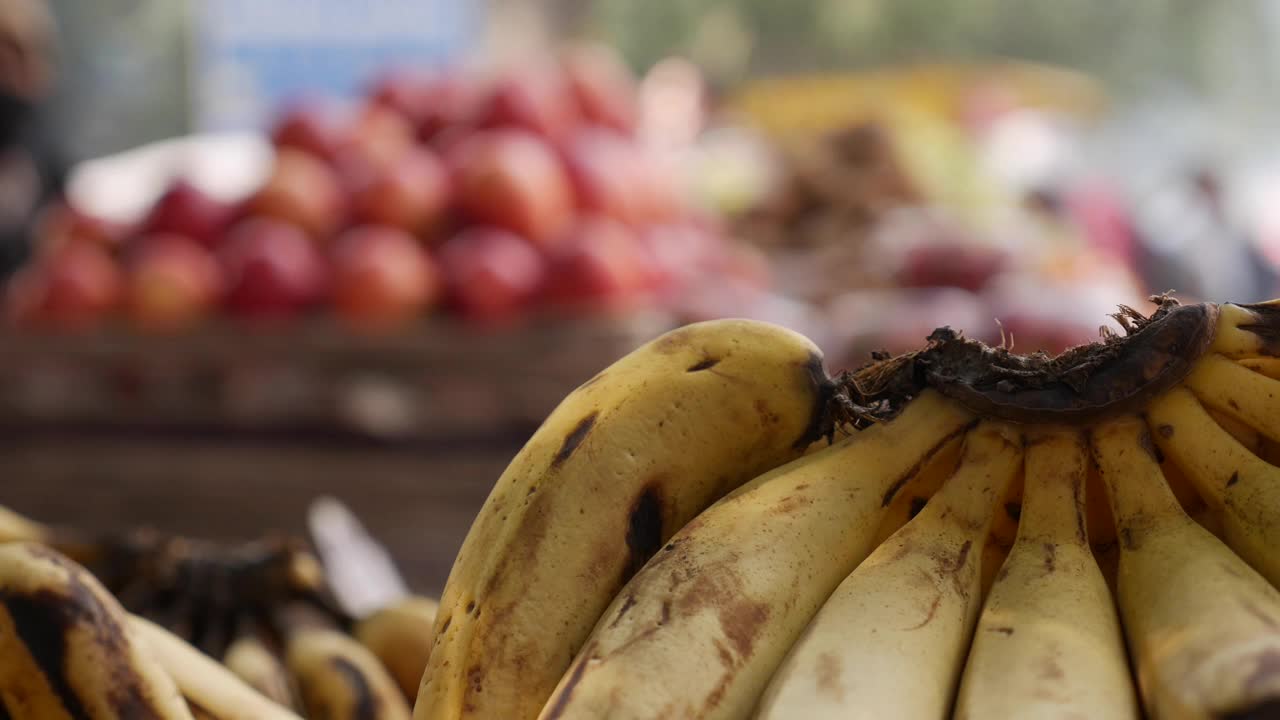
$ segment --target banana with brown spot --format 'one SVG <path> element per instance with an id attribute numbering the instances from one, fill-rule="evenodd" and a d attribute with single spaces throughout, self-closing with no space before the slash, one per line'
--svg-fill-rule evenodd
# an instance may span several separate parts
<path id="1" fill-rule="evenodd" d="M 1177 387 L 1154 401 L 1148 409 L 1148 417 L 1157 447 L 1172 460 L 1192 482 L 1206 501 L 1221 514 L 1222 534 L 1228 545 L 1274 585 L 1280 588 L 1280 470 L 1252 453 L 1215 422 L 1191 391 Z"/>
<path id="2" fill-rule="evenodd" d="M 800 455 L 820 433 L 830 387 L 818 348 L 801 335 L 766 323 L 742 320 L 720 320 L 691 325 L 671 332 L 629 354 L 566 397 L 513 460 L 494 487 L 468 533 L 443 591 L 431 657 L 415 707 L 416 720 L 490 719 L 525 720 L 535 718 L 602 613 L 621 588 L 672 535 L 707 506 L 741 484 Z"/>
<path id="3" fill-rule="evenodd" d="M 953 717 L 957 720 L 984 720 L 994 718 L 1088 718 L 1092 720 L 1130 720 L 1138 717 L 1137 699 L 1132 685 L 1123 638 L 1111 593 L 1092 553 L 1086 531 L 1085 492 L 1089 461 L 1085 440 L 1077 430 L 1057 430 L 1031 437 L 1025 452 L 1025 481 L 1016 539 L 984 605 L 969 652 Z"/>
<path id="4" fill-rule="evenodd" d="M 1100 469 L 1119 530 L 1120 558 L 1117 585 L 1117 601 L 1147 715 L 1159 718 L 1265 718 L 1280 714 L 1280 593 L 1225 545 L 1186 515 L 1162 477 L 1147 426 L 1138 418 L 1122 418 L 1093 429 L 1092 452 Z"/>
<path id="5" fill-rule="evenodd" d="M 881 521 L 909 480 L 973 421 L 970 412 L 929 389 L 892 422 L 879 424 L 757 478 L 704 511 L 676 535 L 617 596 L 543 711 L 541 720 L 688 718 L 719 720 L 748 717 L 769 677 L 827 596 L 872 549 Z"/>
<path id="6" fill-rule="evenodd" d="M 151 653 L 173 678 L 196 718 L 207 718 L 211 720 L 299 720 L 299 716 L 284 706 L 275 702 L 251 687 L 225 667 L 169 631 L 144 618 L 132 616 L 129 621 L 132 629 Z"/>
<path id="7" fill-rule="evenodd" d="M 119 717 L 140 720 L 188 720 L 192 718 L 177 686 L 128 625 L 126 613 L 102 585 L 83 568 L 46 546 L 25 542 L 0 543 L 0 705 L 10 717 L 49 720 L 114 720 Z"/>
<path id="8" fill-rule="evenodd" d="M 307 628 L 293 632 L 287 642 L 286 665 L 297 683 L 307 717 L 313 720 L 408 720 L 411 714 L 409 707 L 392 677 L 371 652 L 352 637 L 335 629 L 321 628 Z"/>
<path id="9" fill-rule="evenodd" d="M 867 558 L 832 592 L 771 680 L 760 703 L 759 717 L 766 720 L 827 719 L 942 718 L 948 714 L 981 604 L 981 551 L 996 508 L 1021 466 L 1022 439 L 1015 427 L 986 421 L 967 434 L 958 469 L 920 513 Z"/>

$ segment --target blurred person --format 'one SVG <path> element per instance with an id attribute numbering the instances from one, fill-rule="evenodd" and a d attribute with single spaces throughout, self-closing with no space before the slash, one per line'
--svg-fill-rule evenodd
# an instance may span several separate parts
<path id="1" fill-rule="evenodd" d="M 65 169 L 47 134 L 48 127 L 40 118 L 45 100 L 50 96 L 55 80 L 54 55 L 55 26 L 45 0 L 0 0 L 0 281 L 6 277 L 25 260 L 30 251 L 32 229 L 36 223 L 40 209 L 61 192 L 65 177 Z"/>

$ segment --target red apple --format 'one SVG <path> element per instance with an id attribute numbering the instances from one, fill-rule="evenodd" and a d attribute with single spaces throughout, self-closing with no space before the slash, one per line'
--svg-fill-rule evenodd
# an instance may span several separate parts
<path id="1" fill-rule="evenodd" d="M 451 201 L 451 181 L 445 165 L 436 155 L 426 148 L 415 148 L 378 173 L 374 174 L 356 188 L 353 200 L 353 213 L 360 222 L 393 226 L 419 236 L 425 235 L 436 227 L 448 209 Z"/>
<path id="2" fill-rule="evenodd" d="M 98 245 L 112 252 L 116 251 L 132 231 L 131 227 L 93 215 L 64 202 L 51 203 L 40 215 L 34 233 L 36 250 L 40 253 L 50 252 L 69 244 L 77 242 L 87 242 Z"/>
<path id="3" fill-rule="evenodd" d="M 451 131 L 472 131 L 480 119 L 480 114 L 487 99 L 487 86 L 477 78 L 459 69 L 445 69 L 434 74 L 423 90 L 422 105 L 414 112 L 408 114 L 417 127 L 418 136 L 421 141 L 435 143 L 437 138 Z"/>
<path id="4" fill-rule="evenodd" d="M 648 221 L 648 209 L 640 196 L 641 171 L 639 154 L 630 140 L 610 130 L 593 127 L 577 132 L 564 147 L 562 154 L 566 170 L 574 188 L 577 207 L 583 212 L 603 214 L 628 223 L 639 224 Z"/>
<path id="5" fill-rule="evenodd" d="M 415 128 L 403 114 L 387 105 L 372 103 L 365 106 L 355 117 L 349 141 L 340 151 L 341 156 L 353 154 L 376 171 L 387 167 L 416 145 Z"/>
<path id="6" fill-rule="evenodd" d="M 552 248 L 563 236 L 573 218 L 573 194 L 561 162 L 551 147 L 530 132 L 510 129 L 478 133 L 456 147 L 449 157 L 453 169 L 459 206 L 465 215 L 478 223 L 502 227 L 525 237 L 541 248 Z"/>
<path id="7" fill-rule="evenodd" d="M 374 78 L 370 84 L 367 94 L 371 102 L 388 107 L 415 121 L 427 104 L 431 88 L 432 74 L 408 67 L 399 67 L 384 71 Z"/>
<path id="8" fill-rule="evenodd" d="M 9 283 L 7 302 L 11 319 L 21 326 L 73 331 L 87 329 L 104 319 L 118 304 L 122 285 L 120 269 L 102 244 L 82 240 L 70 242 L 47 253 L 19 272 Z"/>
<path id="9" fill-rule="evenodd" d="M 479 112 L 479 125 L 484 128 L 518 127 L 536 133 L 550 140 L 557 140 L 565 137 L 580 120 L 572 93 L 562 70 L 554 64 L 536 64 L 532 66 L 509 69 L 497 79 Z"/>
<path id="10" fill-rule="evenodd" d="M 314 155 L 289 148 L 282 148 L 277 155 L 271 175 L 249 202 L 249 211 L 253 214 L 271 217 L 296 225 L 307 231 L 316 240 L 328 240 L 346 220 L 346 196 L 336 173 Z"/>
<path id="11" fill-rule="evenodd" d="M 133 244 L 126 271 L 126 302 L 130 318 L 138 328 L 153 331 L 172 331 L 190 327 L 206 317 L 216 305 L 222 288 L 221 270 L 215 257 L 206 245 L 191 238 L 174 234 L 156 234 L 142 237 Z"/>
<path id="12" fill-rule="evenodd" d="M 435 301 L 442 292 L 442 280 L 439 269 L 414 237 L 398 228 L 367 225 L 348 230 L 337 239 L 333 252 L 332 300 L 339 317 L 361 329 L 384 330 L 410 320 Z"/>
<path id="13" fill-rule="evenodd" d="M 255 217 L 243 221 L 232 228 L 217 254 L 228 286 L 226 300 L 231 311 L 244 317 L 255 319 L 287 319 L 314 305 L 324 295 L 327 279 L 324 259 L 315 245 L 301 228 L 282 221 L 264 217 Z"/>
<path id="14" fill-rule="evenodd" d="M 274 144 L 280 148 L 292 148 L 310 153 L 327 161 L 333 161 L 350 138 L 350 131 L 346 120 L 338 109 L 329 102 L 312 99 L 298 102 L 287 109 L 277 119 L 271 134 Z"/>
<path id="15" fill-rule="evenodd" d="M 441 247 L 438 257 L 447 281 L 451 305 L 465 318 L 482 325 L 500 325 L 510 323 L 520 316 L 540 292 L 546 278 L 546 262 L 535 246 L 525 239 L 500 228 L 478 226 L 471 228 L 452 238 Z"/>
<path id="16" fill-rule="evenodd" d="M 897 274 L 898 283 L 904 287 L 956 287 L 972 291 L 979 291 L 1008 266 L 1010 259 L 1007 252 L 998 248 L 949 241 L 923 243 L 909 249 Z"/>
<path id="17" fill-rule="evenodd" d="M 645 251 L 630 228 L 616 220 L 602 216 L 583 216 L 574 226 L 565 242 L 551 258 L 550 274 L 543 297 L 551 304 L 560 306 L 616 310 L 634 307 L 649 284 Z"/>
<path id="18" fill-rule="evenodd" d="M 208 247 L 214 246 L 234 217 L 234 207 L 213 198 L 189 182 L 179 179 L 173 183 L 165 193 L 161 195 L 151 209 L 142 225 L 142 232 L 148 234 L 174 234 L 186 236 Z"/>
<path id="19" fill-rule="evenodd" d="M 721 263 L 725 251 L 722 237 L 692 223 L 673 223 L 648 226 L 640 230 L 638 237 L 645 254 L 650 286 L 665 295 L 677 294 L 707 274 L 717 270 L 717 265 Z"/>
<path id="20" fill-rule="evenodd" d="M 617 51 L 610 46 L 599 44 L 581 44 L 568 49 L 562 57 L 562 64 L 571 91 L 583 118 L 589 122 L 612 128 L 627 134 L 634 134 L 638 119 L 638 97 L 636 79 Z"/>

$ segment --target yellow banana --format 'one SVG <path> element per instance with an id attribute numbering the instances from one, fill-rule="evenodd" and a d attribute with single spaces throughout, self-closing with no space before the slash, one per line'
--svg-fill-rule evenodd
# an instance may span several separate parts
<path id="1" fill-rule="evenodd" d="M 45 526 L 23 516 L 4 506 L 0 506 L 0 543 L 23 541 L 27 541 L 44 543 L 48 541 L 50 532 Z"/>
<path id="2" fill-rule="evenodd" d="M 623 585 L 676 531 L 708 505 L 742 483 L 799 456 L 820 432 L 829 388 L 819 350 L 803 336 L 765 323 L 724 319 L 691 325 L 671 332 L 627 355 L 566 397 L 501 475 L 464 541 L 443 592 L 431 656 L 415 709 L 416 720 L 490 719 L 525 720 L 536 716 L 602 613 Z"/>
<path id="3" fill-rule="evenodd" d="M 132 616 L 129 620 L 131 628 L 145 645 L 149 653 L 159 661 L 176 683 L 187 703 L 197 717 L 215 720 L 299 720 L 298 715 L 255 690 L 226 668 L 169 631 L 142 617 Z"/>
<path id="4" fill-rule="evenodd" d="M 1240 305 L 1224 303 L 1217 306 L 1218 314 L 1215 335 L 1207 353 L 1219 353 L 1233 359 L 1280 356 L 1280 333 L 1275 332 L 1280 326 L 1280 303 L 1270 302 L 1251 305 Z"/>
<path id="5" fill-rule="evenodd" d="M 391 676 L 372 653 L 352 637 L 336 630 L 324 628 L 308 628 L 294 631 L 287 642 L 286 664 L 296 681 L 307 716 L 313 720 L 409 720 L 411 711 Z"/>
<path id="6" fill-rule="evenodd" d="M 685 527 L 616 597 L 541 714 L 543 720 L 612 718 L 622 720 L 659 717 L 717 719 L 748 717 L 764 684 L 819 606 L 870 550 L 881 519 L 896 493 L 930 456 L 971 422 L 971 415 L 955 403 L 927 390 L 890 423 L 876 426 L 757 478 L 712 506 Z"/>
<path id="7" fill-rule="evenodd" d="M 1253 371 L 1220 355 L 1212 355 L 1200 360 L 1184 382 L 1204 404 L 1244 423 L 1274 441 L 1280 441 L 1280 382 Z M 1232 434 L 1241 440 L 1237 432 Z"/>
<path id="8" fill-rule="evenodd" d="M 1280 379 L 1280 358 L 1272 357 L 1260 357 L 1256 358 L 1242 358 L 1238 360 L 1239 364 L 1246 368 L 1270 378 L 1275 379 Z"/>
<path id="9" fill-rule="evenodd" d="M 152 720 L 191 720 L 192 716 L 172 679 L 129 627 L 124 610 L 86 570 L 46 546 L 25 542 L 0 543 L 0 716 L 49 720 L 114 720 L 119 717 Z"/>
<path id="10" fill-rule="evenodd" d="M 1097 427 L 1092 434 L 1094 459 L 1100 467 L 1119 529 L 1120 553 L 1117 600 L 1129 646 L 1136 665 L 1139 688 L 1148 714 L 1161 720 L 1184 718 L 1273 717 L 1280 703 L 1280 593 L 1207 531 L 1188 518 L 1163 480 L 1147 427 L 1138 418 L 1121 418 Z"/>
<path id="11" fill-rule="evenodd" d="M 942 718 L 948 713 L 980 606 L 980 554 L 994 511 L 1021 464 L 1021 438 L 1012 426 L 985 422 L 967 434 L 959 467 L 919 515 L 868 557 L 837 588 L 821 608 L 768 685 L 757 717 L 769 720 L 820 720 L 824 718 Z"/>
<path id="12" fill-rule="evenodd" d="M 294 695 L 288 674 L 281 659 L 256 635 L 242 635 L 230 644 L 223 655 L 222 664 L 232 673 L 265 697 L 285 707 L 294 708 Z"/>
<path id="13" fill-rule="evenodd" d="M 408 700 L 412 701 L 416 696 L 431 650 L 433 624 L 438 611 L 438 601 L 427 597 L 413 596 L 401 600 L 360 620 L 353 629 L 353 635 L 385 665 Z"/>
<path id="14" fill-rule="evenodd" d="M 1040 435 L 1030 440 L 1025 455 L 1026 480 L 1017 537 L 982 610 L 962 679 L 954 716 L 958 720 L 1079 717 L 1094 720 L 1138 718 L 1137 701 L 1131 683 L 1123 638 L 1111 594 L 1090 548 L 1085 527 L 1085 490 L 1088 463 L 1086 446 L 1080 432 L 1063 430 Z"/>
<path id="15" fill-rule="evenodd" d="M 1155 400 L 1148 409 L 1148 415 L 1157 445 L 1188 476 L 1208 503 L 1221 513 L 1223 539 L 1244 559 L 1273 583 L 1280 586 L 1280 468 L 1269 464 L 1250 452 L 1214 422 L 1192 393 L 1184 388 L 1176 388 Z"/>
<path id="16" fill-rule="evenodd" d="M 872 546 L 879 546 L 919 513 L 947 479 L 953 474 L 958 463 L 963 445 L 963 436 L 957 436 L 949 440 L 930 456 L 921 469 L 913 475 L 894 495 L 893 499 L 885 511 Z"/>

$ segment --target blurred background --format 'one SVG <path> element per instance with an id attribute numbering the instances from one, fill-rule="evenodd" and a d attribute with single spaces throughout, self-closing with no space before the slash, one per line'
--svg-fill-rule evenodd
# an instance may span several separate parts
<path id="1" fill-rule="evenodd" d="M 390 550 L 415 589 L 438 591 L 470 520 L 503 467 L 558 399 L 622 354 L 679 323 L 735 315 L 773 321 L 806 333 L 826 350 L 830 371 L 861 365 L 873 350 L 908 351 L 942 324 L 1019 351 L 1055 351 L 1093 340 L 1117 303 L 1146 309 L 1149 294 L 1173 290 L 1184 299 L 1255 301 L 1280 294 L 1280 155 L 1277 151 L 1280 6 L 1272 2 L 976 0 L 541 0 L 2 0 L 0 25 L 0 503 L 40 519 L 102 530 L 142 525 L 220 540 L 302 531 L 309 501 L 325 494 L 345 501 Z"/>

